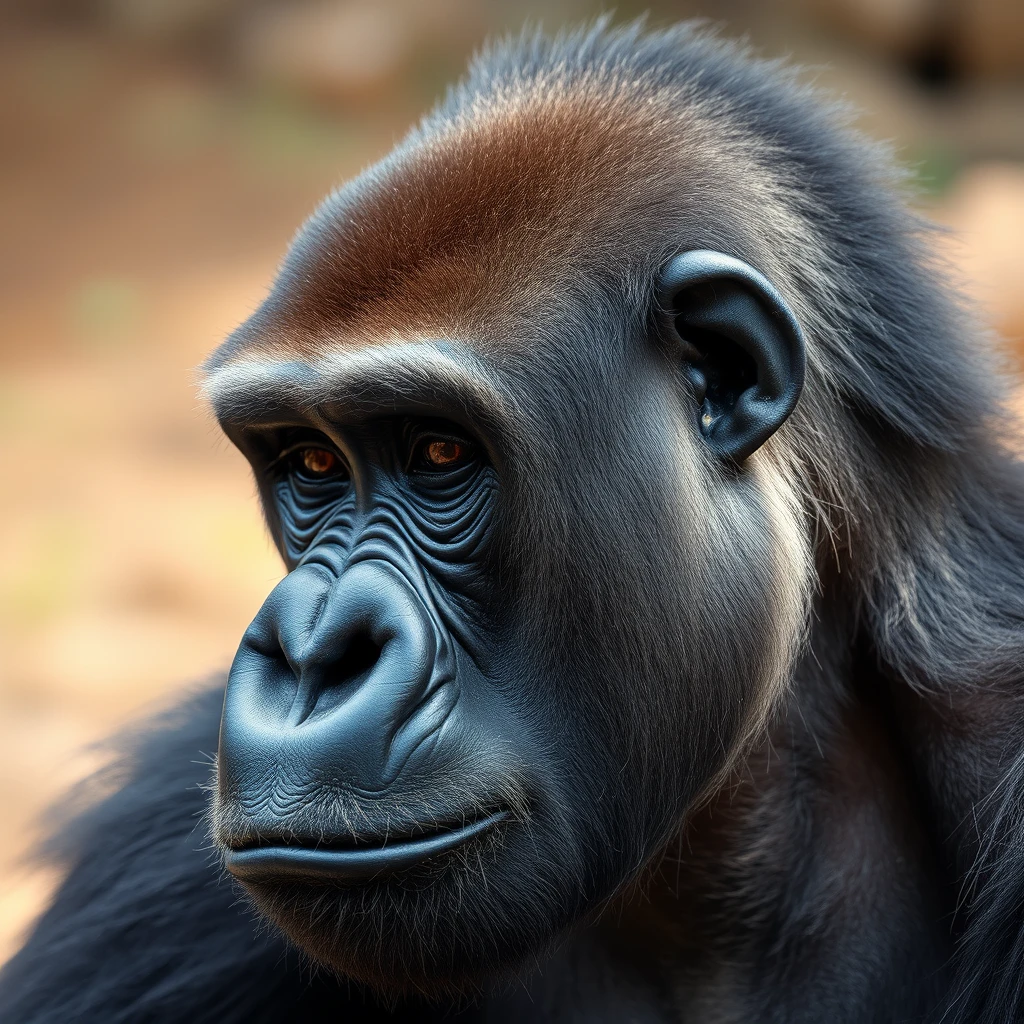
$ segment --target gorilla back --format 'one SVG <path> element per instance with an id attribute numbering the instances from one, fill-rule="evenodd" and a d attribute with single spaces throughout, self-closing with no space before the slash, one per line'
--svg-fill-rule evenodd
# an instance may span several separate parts
<path id="1" fill-rule="evenodd" d="M 688 26 L 653 34 L 601 25 L 553 40 L 531 35 L 486 51 L 451 95 L 389 157 L 328 198 L 300 231 L 264 304 L 207 362 L 204 389 L 227 433 L 253 465 L 268 524 L 289 571 L 245 633 L 223 691 L 198 696 L 129 749 L 122 789 L 63 826 L 54 842 L 68 880 L 0 981 L 3 1020 L 24 1022 L 347 1019 L 602 1021 L 1005 1021 L 1021 1017 L 1023 972 L 1021 647 L 1024 640 L 1024 484 L 986 340 L 930 269 L 919 225 L 904 209 L 885 156 L 840 125 L 838 113 L 780 69 Z M 208 843 L 193 828 L 207 792 Z M 213 780 L 194 762 L 217 746 Z"/>

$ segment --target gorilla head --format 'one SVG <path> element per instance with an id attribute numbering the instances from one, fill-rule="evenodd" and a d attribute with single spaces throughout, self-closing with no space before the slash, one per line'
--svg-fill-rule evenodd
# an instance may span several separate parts
<path id="1" fill-rule="evenodd" d="M 659 72 L 662 61 L 708 59 L 714 44 L 595 35 L 543 51 L 497 51 L 484 58 L 460 89 L 388 158 L 330 197 L 298 234 L 268 300 L 209 361 L 205 386 L 229 435 L 252 462 L 272 532 L 289 569 L 244 636 L 230 676 L 222 723 L 213 829 L 226 864 L 262 913 L 320 962 L 379 988 L 465 991 L 531 958 L 568 926 L 603 907 L 678 832 L 688 809 L 717 783 L 775 703 L 802 637 L 811 582 L 811 543 L 785 438 L 804 378 L 799 254 L 812 233 L 794 210 L 787 177 L 708 96 Z"/>

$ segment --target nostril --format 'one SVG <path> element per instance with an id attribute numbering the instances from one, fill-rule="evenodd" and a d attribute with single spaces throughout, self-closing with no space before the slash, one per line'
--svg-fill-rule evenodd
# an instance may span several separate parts
<path id="1" fill-rule="evenodd" d="M 380 659 L 383 649 L 367 632 L 360 632 L 351 638 L 337 667 L 337 682 L 342 684 L 360 679 L 370 672 Z M 324 683 L 331 685 L 332 680 L 328 678 Z"/>
<path id="2" fill-rule="evenodd" d="M 373 639 L 369 632 L 360 630 L 349 638 L 339 653 L 315 665 L 298 663 L 300 681 L 294 710 L 296 724 L 328 714 L 350 697 L 366 680 L 380 660 L 384 648 Z"/>

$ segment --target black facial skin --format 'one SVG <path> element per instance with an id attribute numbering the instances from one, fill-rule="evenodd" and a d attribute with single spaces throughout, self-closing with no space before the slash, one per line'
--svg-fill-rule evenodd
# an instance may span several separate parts
<path id="1" fill-rule="evenodd" d="M 495 681 L 500 609 L 494 599 L 493 515 L 497 476 L 482 447 L 452 422 L 406 417 L 374 420 L 352 427 L 263 429 L 242 439 L 254 461 L 279 546 L 290 570 L 247 632 L 233 665 L 221 731 L 217 825 L 228 869 L 249 886 L 261 908 L 291 931 L 307 936 L 323 902 L 338 902 L 338 885 L 349 886 L 342 901 L 425 901 L 409 894 L 442 886 L 444 872 L 490 869 L 509 828 L 545 813 L 531 777 L 530 734 Z M 344 927 L 357 950 L 380 936 L 359 937 L 360 919 L 376 933 L 376 923 L 356 912 Z M 349 970 L 327 937 L 308 940 L 314 953 Z M 452 949 L 461 962 L 473 954 Z"/>
<path id="2" fill-rule="evenodd" d="M 278 543 L 290 570 L 245 635 L 232 669 L 220 739 L 217 827 L 228 869 L 247 885 L 259 906 L 322 959 L 368 981 L 391 977 L 398 966 L 381 954 L 378 920 L 364 911 L 372 903 L 392 904 L 398 921 L 428 915 L 448 876 L 486 871 L 512 892 L 521 867 L 514 856 L 497 858 L 511 830 L 558 816 L 557 805 L 538 787 L 530 724 L 519 716 L 499 683 L 501 608 L 495 597 L 494 510 L 498 479 L 483 447 L 452 422 L 407 417 L 371 420 L 352 427 L 262 429 L 240 438 L 254 462 Z M 453 975 L 490 956 L 478 924 L 449 953 Z M 345 944 L 339 951 L 334 934 L 312 931 L 325 903 L 341 907 Z M 520 939 L 528 949 L 537 936 Z"/>
<path id="3" fill-rule="evenodd" d="M 425 831 L 422 821 L 377 806 L 415 778 L 440 830 L 507 813 L 500 793 L 509 782 L 479 777 L 455 780 L 466 796 L 444 807 L 432 802 L 430 795 L 441 787 L 430 766 L 447 763 L 452 743 L 465 744 L 452 734 L 454 706 L 473 701 L 461 693 L 463 679 L 483 688 L 494 653 L 487 641 L 494 633 L 485 584 L 495 475 L 476 445 L 443 423 L 376 421 L 357 431 L 339 431 L 333 438 L 304 431 L 275 432 L 258 438 L 258 447 L 277 453 L 258 471 L 274 515 L 276 535 L 291 572 L 246 633 L 231 675 L 238 681 L 229 700 L 222 736 L 221 793 L 245 792 L 258 768 L 251 759 L 268 759 L 302 787 L 306 778 L 331 780 L 340 790 L 367 797 L 358 810 L 320 801 L 274 796 L 281 806 L 264 825 L 261 815 L 247 814 L 242 834 L 231 836 L 230 846 L 269 846 L 274 838 L 313 845 L 333 830 L 359 844 L 365 836 L 394 838 Z M 482 749 L 504 743 L 495 726 L 507 713 L 490 713 L 473 720 L 463 711 L 457 728 L 470 729 Z M 364 872 L 351 857 L 352 878 L 370 878 L 387 865 L 367 856 Z M 256 862 L 252 850 L 233 859 L 233 867 Z M 433 449 L 444 463 L 429 460 Z"/>

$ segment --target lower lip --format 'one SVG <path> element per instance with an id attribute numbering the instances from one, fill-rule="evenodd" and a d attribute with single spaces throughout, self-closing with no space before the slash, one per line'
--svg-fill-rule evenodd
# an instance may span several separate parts
<path id="1" fill-rule="evenodd" d="M 456 830 L 398 841 L 378 847 L 336 849 L 289 846 L 263 846 L 227 852 L 224 864 L 230 873 L 242 881 L 262 881 L 288 879 L 324 880 L 338 882 L 360 882 L 409 867 L 456 848 L 479 836 L 509 816 L 503 811 Z"/>

